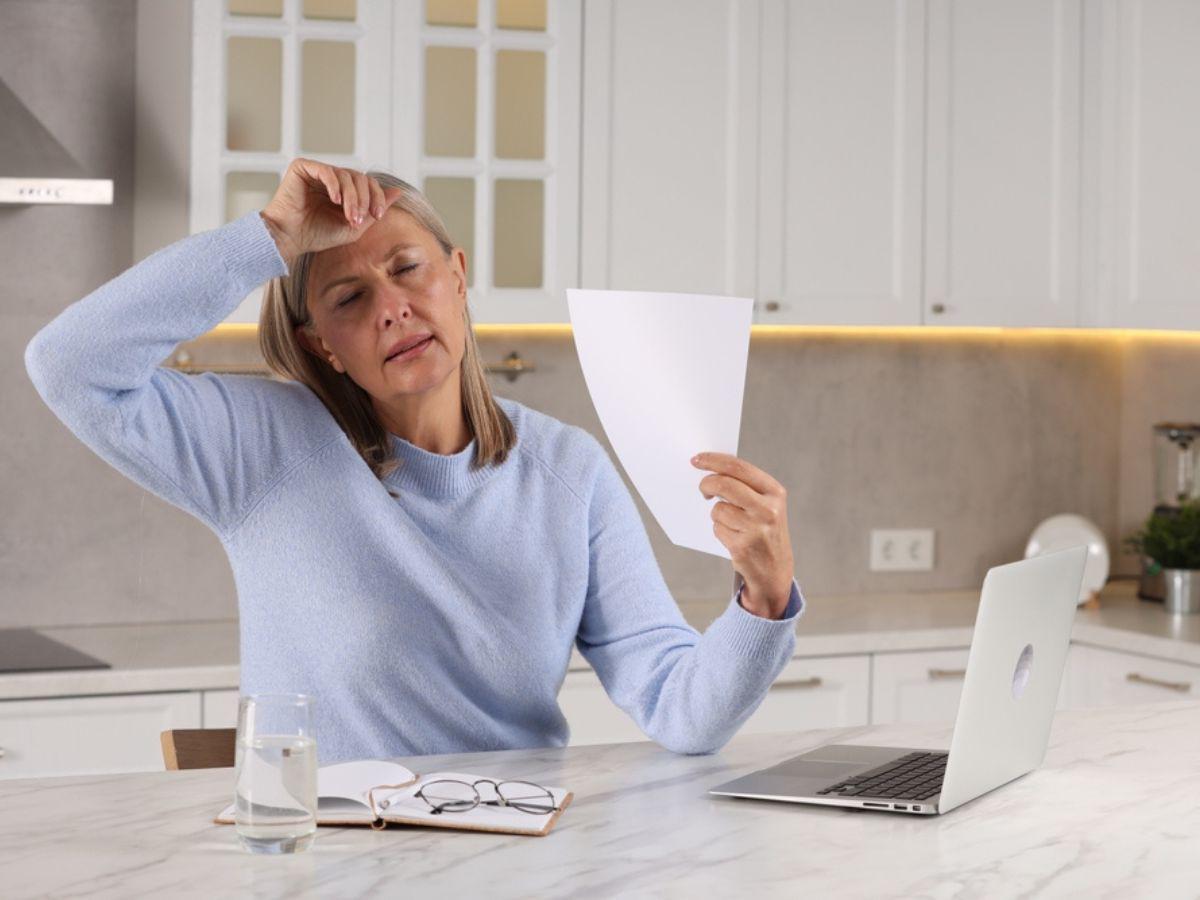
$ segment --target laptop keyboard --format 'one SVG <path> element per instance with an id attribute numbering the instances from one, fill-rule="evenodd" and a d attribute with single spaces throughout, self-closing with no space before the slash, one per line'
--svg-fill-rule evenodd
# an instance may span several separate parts
<path id="1" fill-rule="evenodd" d="M 851 796 L 866 796 L 895 799 L 925 800 L 938 794 L 941 789 L 948 754 L 944 752 L 930 752 L 918 751 L 888 762 L 881 766 L 836 783 L 815 793 L 822 795 Z"/>

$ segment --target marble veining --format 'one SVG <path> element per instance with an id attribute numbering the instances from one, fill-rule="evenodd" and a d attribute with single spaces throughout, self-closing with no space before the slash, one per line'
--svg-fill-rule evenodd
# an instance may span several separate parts
<path id="1" fill-rule="evenodd" d="M 1194 896 L 1200 877 L 1200 701 L 1058 712 L 1041 768 L 937 818 L 710 797 L 707 788 L 828 741 L 939 748 L 949 747 L 950 726 L 907 724 L 737 736 L 716 755 L 679 756 L 648 742 L 422 757 L 402 760 L 418 772 L 444 768 L 545 781 L 573 789 L 576 797 L 550 836 L 535 838 L 407 828 L 382 830 L 321 828 L 312 851 L 292 858 L 254 857 L 237 848 L 232 827 L 212 824 L 211 817 L 230 800 L 232 769 L 0 781 L 0 884 L 5 898 L 82 895 L 108 897 L 176 894 L 353 897 L 372 895 L 527 897 L 767 897 Z"/>

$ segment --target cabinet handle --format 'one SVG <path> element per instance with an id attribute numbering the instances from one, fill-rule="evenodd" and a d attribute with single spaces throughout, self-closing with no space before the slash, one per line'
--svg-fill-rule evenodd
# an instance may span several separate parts
<path id="1" fill-rule="evenodd" d="M 776 682 L 775 687 L 813 688 L 821 686 L 823 682 L 821 677 L 816 676 L 806 678 Z"/>
<path id="2" fill-rule="evenodd" d="M 939 302 L 932 304 L 931 308 L 931 312 L 935 314 L 943 314 L 946 309 L 945 305 Z"/>
<path id="3" fill-rule="evenodd" d="M 1162 680 L 1143 675 L 1137 672 L 1129 672 L 1126 677 L 1127 681 L 1132 682 L 1163 687 L 1168 689 L 1186 693 L 1190 691 L 1191 687 L 1191 682 L 1174 682 Z"/>
<path id="4" fill-rule="evenodd" d="M 965 669 L 952 669 L 928 668 L 928 676 L 930 680 L 942 680 L 959 679 L 965 677 Z"/>
<path id="5" fill-rule="evenodd" d="M 4 748 L 0 746 L 0 758 L 3 758 L 5 754 Z"/>

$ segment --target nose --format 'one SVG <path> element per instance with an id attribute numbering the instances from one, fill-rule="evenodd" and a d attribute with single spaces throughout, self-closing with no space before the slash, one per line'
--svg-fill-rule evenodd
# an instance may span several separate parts
<path id="1" fill-rule="evenodd" d="M 379 328 L 385 330 L 396 322 L 405 319 L 411 318 L 413 314 L 407 292 L 389 281 L 381 286 L 376 292 L 377 301 L 376 312 Z"/>

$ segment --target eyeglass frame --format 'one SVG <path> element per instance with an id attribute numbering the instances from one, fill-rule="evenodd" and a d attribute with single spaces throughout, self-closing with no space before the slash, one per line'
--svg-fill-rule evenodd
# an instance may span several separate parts
<path id="1" fill-rule="evenodd" d="M 523 780 L 509 779 L 498 782 L 488 778 L 481 778 L 472 783 L 451 779 L 438 779 L 421 786 L 412 796 L 421 798 L 430 808 L 433 815 L 445 812 L 468 812 L 482 805 L 500 806 L 535 815 L 543 815 L 547 813 L 560 811 L 561 807 L 554 803 L 553 792 L 541 785 Z M 472 788 L 476 796 L 476 801 L 472 806 L 465 809 L 449 809 L 435 806 L 423 792 L 429 785 L 443 782 L 463 785 Z M 506 783 L 526 784 L 546 792 L 551 802 L 550 806 L 544 808 L 539 812 L 522 808 L 506 801 L 500 793 L 499 786 Z M 376 807 L 373 791 L 387 789 L 398 789 L 410 786 L 420 779 L 415 778 L 401 784 L 385 785 L 378 785 L 369 789 L 367 795 L 372 814 L 376 822 L 383 821 Z M 476 786 L 481 783 L 493 784 L 498 800 L 483 801 Z M 382 828 L 386 824 L 377 826 L 373 821 L 372 828 Z M 381 808 L 387 809 L 386 801 Z M 448 801 L 461 803 L 466 801 Z"/>

